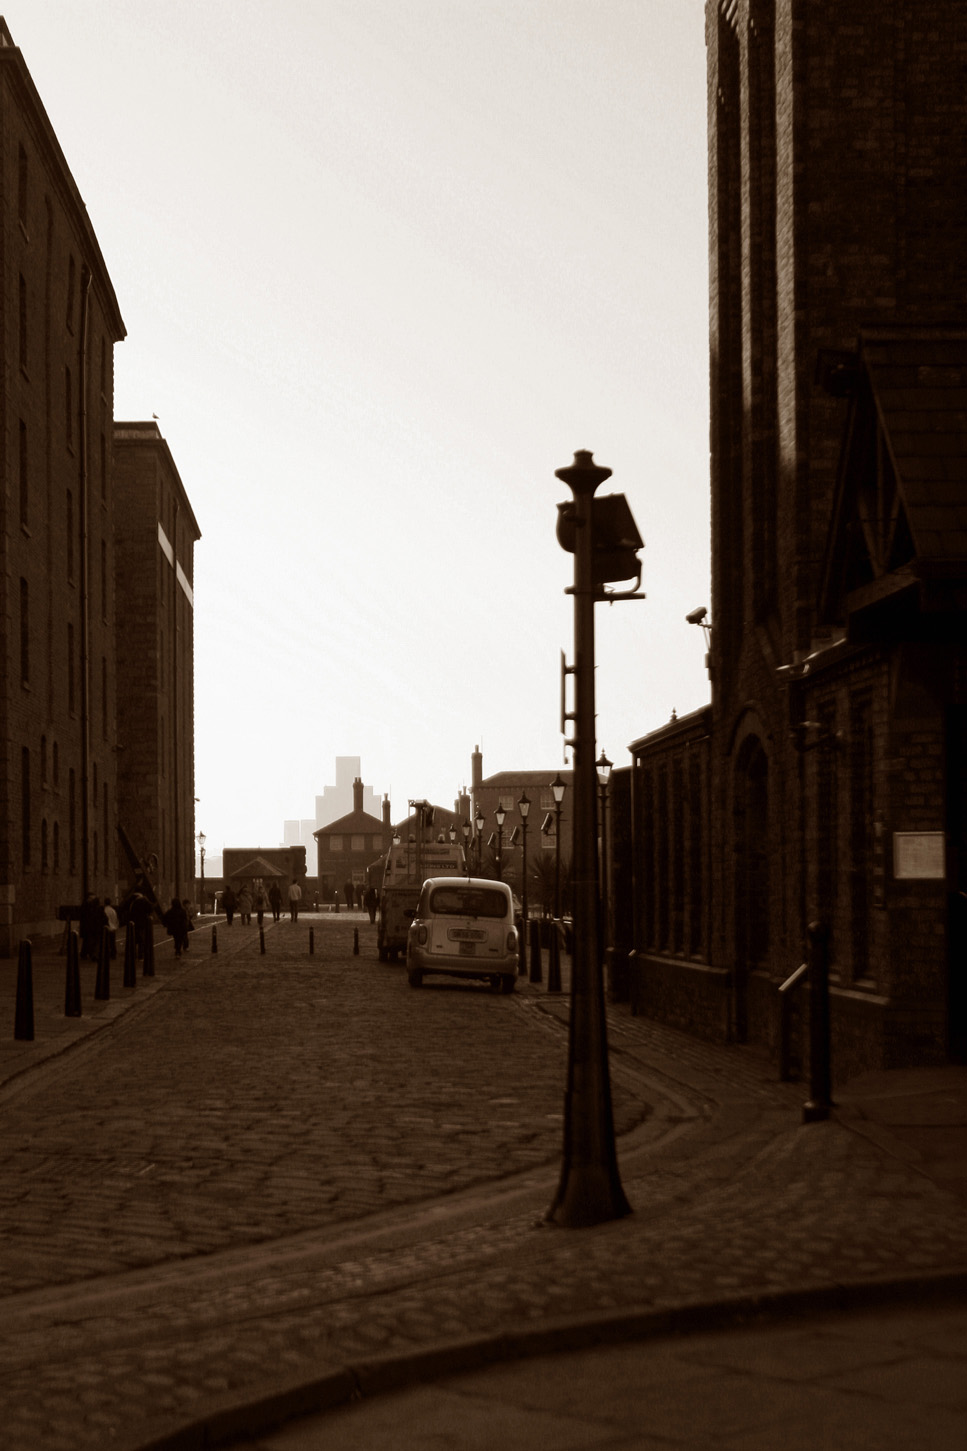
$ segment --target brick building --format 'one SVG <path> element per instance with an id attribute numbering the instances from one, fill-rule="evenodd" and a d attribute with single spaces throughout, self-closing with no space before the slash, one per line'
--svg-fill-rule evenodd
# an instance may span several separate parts
<path id="1" fill-rule="evenodd" d="M 840 1075 L 865 1067 L 935 1062 L 967 1051 L 965 893 L 967 779 L 967 179 L 967 11 L 958 4 L 913 0 L 708 0 L 712 557 L 711 706 L 633 745 L 634 905 L 632 992 L 642 1009 L 707 1035 L 775 1044 L 778 986 L 803 958 L 806 923 L 820 920 L 830 929 L 834 1070 Z"/>
<path id="2" fill-rule="evenodd" d="M 553 910 L 558 843 L 557 828 L 560 823 L 560 862 L 562 910 L 568 911 L 572 829 L 572 770 L 507 770 L 484 777 L 482 754 L 477 746 L 472 755 L 470 806 L 474 817 L 481 811 L 485 823 L 483 838 L 485 844 L 494 838 L 494 845 L 484 845 L 484 863 L 487 870 L 494 868 L 498 834 L 495 813 L 499 806 L 506 812 L 502 835 L 502 876 L 520 891 L 523 862 L 523 847 L 519 801 L 525 793 L 529 801 L 527 840 L 529 907 Z M 551 787 L 558 775 L 566 788 L 558 814 Z"/>
<path id="3" fill-rule="evenodd" d="M 113 347 L 126 334 L 113 288 L 87 212 L 19 49 L 0 19 L 0 330 L 3 340 L 3 385 L 0 389 L 0 444 L 4 485 L 0 493 L 0 649 L 0 953 L 11 953 L 20 937 L 55 933 L 58 905 L 79 900 L 88 889 L 104 897 L 116 889 L 115 647 L 115 494 L 112 473 Z"/>
<path id="4" fill-rule="evenodd" d="M 117 561 L 117 635 L 118 821 L 138 858 L 157 863 L 152 875 L 160 900 L 194 894 L 194 723 L 193 548 L 201 533 L 168 446 L 155 422 L 116 423 L 113 430 Z"/>
<path id="5" fill-rule="evenodd" d="M 353 782 L 353 810 L 314 832 L 317 850 L 317 869 L 319 893 L 322 901 L 343 900 L 345 883 L 364 888 L 370 883 L 371 869 L 387 851 L 393 834 L 388 797 L 384 799 L 381 819 L 364 810 L 365 786 L 358 776 Z M 381 883 L 381 873 L 377 871 L 375 886 Z"/>

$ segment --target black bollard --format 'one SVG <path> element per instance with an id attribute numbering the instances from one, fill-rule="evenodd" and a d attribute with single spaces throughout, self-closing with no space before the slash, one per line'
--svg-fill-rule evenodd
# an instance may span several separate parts
<path id="1" fill-rule="evenodd" d="M 530 941 L 529 966 L 529 982 L 536 984 L 542 983 L 542 963 L 540 934 L 541 930 L 541 923 L 536 919 L 531 919 L 529 926 Z"/>
<path id="2" fill-rule="evenodd" d="M 22 940 L 19 945 L 18 970 L 14 1038 L 18 1040 L 34 1041 L 34 1013 L 32 967 L 32 947 L 29 940 Z"/>
<path id="3" fill-rule="evenodd" d="M 562 992 L 560 964 L 560 944 L 558 923 L 556 919 L 551 920 L 551 934 L 549 944 L 547 993 L 558 993 Z"/>
<path id="4" fill-rule="evenodd" d="M 260 954 L 265 955 L 266 948 L 265 947 L 265 940 L 264 927 L 259 927 L 260 947 Z"/>
<path id="5" fill-rule="evenodd" d="M 212 954 L 216 954 L 218 952 L 217 939 L 217 929 L 213 924 L 211 932 L 211 950 Z"/>
<path id="6" fill-rule="evenodd" d="M 353 955 L 359 955 L 359 933 L 358 928 L 354 928 L 353 951 Z"/>
<path id="7" fill-rule="evenodd" d="M 137 978 L 136 966 L 137 962 L 136 937 L 134 924 L 130 921 L 126 924 L 123 969 L 123 988 L 136 988 Z"/>
<path id="8" fill-rule="evenodd" d="M 309 928 L 309 955 L 314 955 L 314 928 Z"/>
<path id="9" fill-rule="evenodd" d="M 94 996 L 96 1000 L 110 1000 L 110 971 L 109 938 L 108 930 L 104 928 L 101 933 L 98 949 L 97 968 Z"/>
<path id="10" fill-rule="evenodd" d="M 77 932 L 70 932 L 67 939 L 66 966 L 65 1001 L 64 1015 L 68 1017 L 82 1017 L 81 991 L 79 965 L 79 940 Z"/>
<path id="11" fill-rule="evenodd" d="M 153 926 L 149 919 L 145 924 L 143 946 L 143 957 L 142 976 L 154 978 L 155 972 Z"/>

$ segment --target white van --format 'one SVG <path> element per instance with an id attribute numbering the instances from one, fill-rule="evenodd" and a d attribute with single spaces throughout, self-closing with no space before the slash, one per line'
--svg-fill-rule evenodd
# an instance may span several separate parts
<path id="1" fill-rule="evenodd" d="M 495 991 L 513 992 L 518 974 L 518 939 L 511 888 L 503 882 L 479 878 L 436 877 L 425 880 L 407 938 L 407 970 L 410 987 L 420 987 L 425 974 L 434 973 L 488 980 Z"/>

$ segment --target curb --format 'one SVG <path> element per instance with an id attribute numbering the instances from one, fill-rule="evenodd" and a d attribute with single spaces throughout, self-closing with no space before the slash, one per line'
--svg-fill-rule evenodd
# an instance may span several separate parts
<path id="1" fill-rule="evenodd" d="M 379 1355 L 333 1370 L 320 1377 L 265 1389 L 244 1402 L 226 1395 L 213 1403 L 203 1416 L 180 1424 L 147 1423 L 134 1437 L 113 1440 L 116 1451 L 202 1451 L 266 1433 L 295 1418 L 331 1410 L 353 1401 L 489 1367 L 501 1362 L 641 1340 L 744 1328 L 758 1321 L 875 1309 L 879 1307 L 937 1303 L 967 1298 L 967 1269 L 926 1275 L 745 1295 L 722 1301 L 689 1303 L 660 1309 L 641 1308 L 547 1321 L 531 1330 L 499 1332 L 495 1335 L 436 1342 L 416 1350 Z"/>

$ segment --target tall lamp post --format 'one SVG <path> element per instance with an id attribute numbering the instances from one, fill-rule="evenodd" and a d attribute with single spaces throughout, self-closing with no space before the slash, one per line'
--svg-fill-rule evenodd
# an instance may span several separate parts
<path id="1" fill-rule="evenodd" d="M 601 962 L 606 960 L 605 954 L 610 942 L 610 884 L 608 871 L 607 824 L 608 787 L 613 764 L 602 750 L 596 764 L 596 771 L 599 785 L 600 801 L 601 877 Z"/>
<path id="2" fill-rule="evenodd" d="M 612 470 L 595 464 L 591 452 L 578 451 L 572 465 L 555 472 L 571 488 L 573 499 L 558 506 L 557 538 L 564 549 L 574 554 L 574 643 L 575 710 L 568 718 L 573 721 L 573 848 L 574 933 L 562 1176 L 547 1218 L 566 1227 L 588 1226 L 617 1218 L 631 1212 L 618 1173 L 610 1083 L 600 943 L 596 810 L 594 640 L 594 604 L 598 600 L 637 598 L 642 568 L 636 552 L 643 544 L 623 494 L 595 500 L 594 493 Z M 634 588 L 620 592 L 605 590 L 606 583 L 635 578 Z"/>
<path id="3" fill-rule="evenodd" d="M 497 880 L 502 880 L 502 871 L 503 827 L 506 816 L 506 812 L 502 805 L 499 804 L 494 814 L 498 829 L 497 836 L 496 861 L 497 873 Z"/>
<path id="4" fill-rule="evenodd" d="M 519 960 L 519 975 L 527 975 L 528 967 L 527 957 L 528 949 L 528 907 L 527 884 L 527 830 L 530 805 L 526 792 L 522 792 L 517 804 L 522 824 L 522 887 L 521 892 L 523 924 L 521 938 Z"/>
<path id="5" fill-rule="evenodd" d="M 198 833 L 197 839 L 199 847 L 200 871 L 200 910 L 204 914 L 205 906 L 205 877 L 204 873 L 205 861 L 205 845 L 207 838 L 203 831 Z"/>
<path id="6" fill-rule="evenodd" d="M 470 872 L 470 842 L 471 826 L 469 820 L 465 819 L 461 821 L 460 830 L 462 834 L 464 847 L 464 864 L 469 878 Z"/>
<path id="7" fill-rule="evenodd" d="M 561 857 L 561 824 L 562 806 L 566 790 L 566 784 L 558 773 L 551 785 L 552 796 L 554 800 L 555 822 L 555 885 L 554 912 L 555 920 L 559 922 L 561 915 L 561 886 L 560 879 Z"/>
<path id="8" fill-rule="evenodd" d="M 482 873 L 483 859 L 483 831 L 485 824 L 485 820 L 482 810 L 478 807 L 474 820 L 476 831 L 476 851 L 478 875 Z"/>

